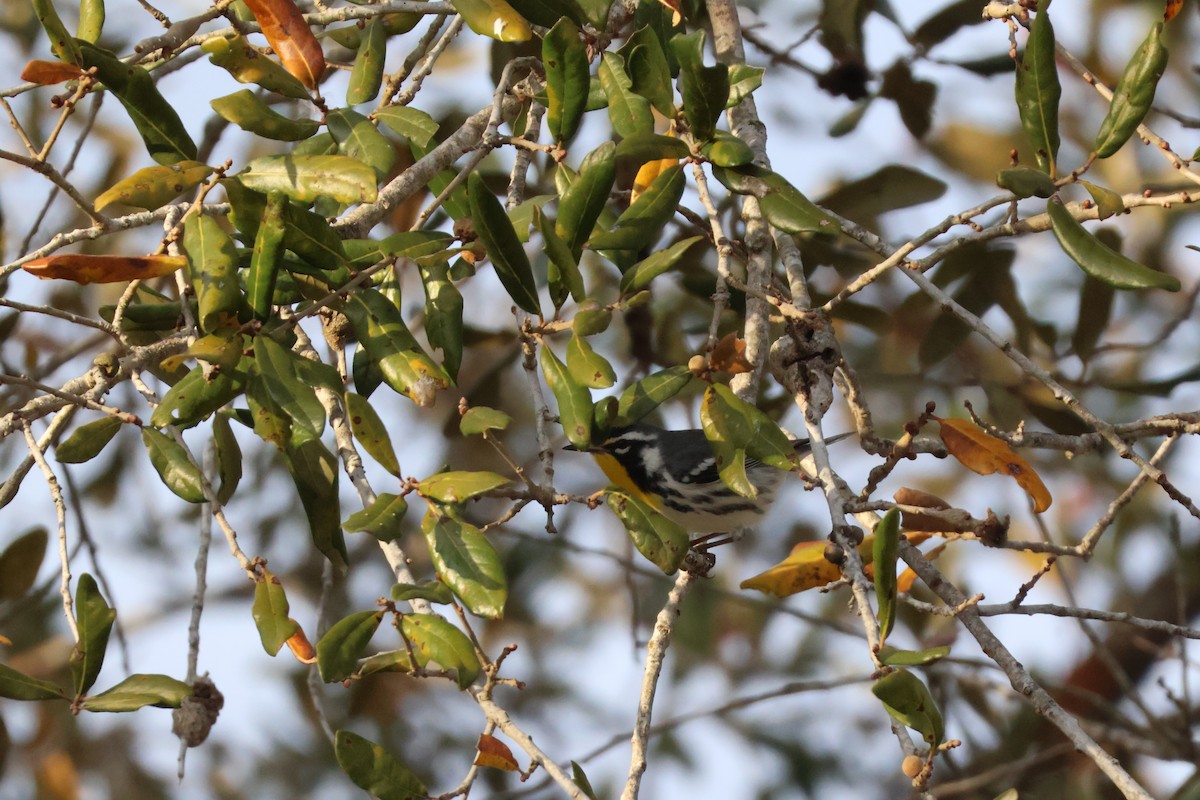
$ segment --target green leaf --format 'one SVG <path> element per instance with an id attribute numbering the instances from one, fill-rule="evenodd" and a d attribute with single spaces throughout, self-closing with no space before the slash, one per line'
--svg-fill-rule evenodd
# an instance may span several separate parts
<path id="1" fill-rule="evenodd" d="M 210 101 L 210 105 L 219 116 L 242 129 L 267 139 L 289 142 L 304 141 L 315 135 L 321 124 L 313 119 L 295 119 L 284 116 L 275 111 L 252 90 L 245 89 Z"/>
<path id="2" fill-rule="evenodd" d="M 577 257 L 557 233 L 554 220 L 544 213 L 538 213 L 537 224 L 542 237 L 547 260 L 547 276 L 549 292 L 556 309 L 561 307 L 569 297 L 574 297 L 578 303 L 587 296 Z"/>
<path id="3" fill-rule="evenodd" d="M 143 67 L 122 62 L 111 53 L 84 41 L 76 41 L 83 59 L 80 65 L 86 69 L 95 68 L 97 77 L 107 90 L 111 91 L 125 108 L 153 159 L 160 164 L 171 164 L 182 161 L 194 161 L 197 157 L 197 148 L 175 110 L 159 92 L 152 77 Z"/>
<path id="4" fill-rule="evenodd" d="M 510 5 L 527 20 L 535 25 L 551 28 L 564 18 L 571 20 L 578 24 L 582 24 L 586 21 L 586 17 L 576 0 L 511 0 Z"/>
<path id="5" fill-rule="evenodd" d="M 633 91 L 632 82 L 625 70 L 623 59 L 614 52 L 604 52 L 598 71 L 600 84 L 608 100 L 608 113 L 614 131 L 623 138 L 652 132 L 654 123 L 650 101 Z"/>
<path id="6" fill-rule="evenodd" d="M 623 426 L 635 424 L 651 413 L 660 405 L 677 394 L 692 381 L 693 375 L 686 366 L 674 366 L 651 374 L 627 387 L 620 396 L 616 424 Z"/>
<path id="7" fill-rule="evenodd" d="M 390 593 L 392 599 L 397 602 L 405 602 L 416 599 L 422 599 L 430 602 L 444 605 L 453 602 L 454 595 L 449 586 L 439 580 L 431 580 L 415 584 L 398 583 L 393 586 Z"/>
<path id="8" fill-rule="evenodd" d="M 771 224 L 789 233 L 802 233 L 811 232 L 832 234 L 841 232 L 841 226 L 834 218 L 813 203 L 780 175 L 769 170 L 751 165 L 735 168 L 713 167 L 713 175 L 730 191 L 740 194 L 748 194 L 758 197 L 764 213 Z"/>
<path id="9" fill-rule="evenodd" d="M 400 477 L 400 467 L 389 434 L 381 418 L 366 398 L 352 392 L 346 392 L 345 397 L 347 414 L 354 437 L 373 458 L 390 473 Z"/>
<path id="10" fill-rule="evenodd" d="M 72 464 L 84 463 L 97 456 L 123 426 L 122 420 L 113 416 L 107 416 L 79 427 L 68 438 L 57 445 L 55 454 L 57 462 Z"/>
<path id="11" fill-rule="evenodd" d="M 460 503 L 509 483 L 509 479 L 494 472 L 482 471 L 449 471 L 435 474 L 421 480 L 417 488 L 419 495 L 430 498 L 442 503 Z"/>
<path id="12" fill-rule="evenodd" d="M 675 243 L 666 249 L 655 252 L 632 267 L 621 277 L 620 290 L 622 295 L 630 295 L 644 288 L 656 277 L 668 271 L 681 259 L 688 249 L 705 237 L 694 236 Z"/>
<path id="13" fill-rule="evenodd" d="M 271 192 L 268 197 L 256 235 L 250 266 L 246 273 L 246 295 L 255 319 L 264 322 L 271 316 L 279 270 L 283 262 L 285 248 L 284 243 L 286 232 L 284 221 L 288 202 L 283 193 Z"/>
<path id="14" fill-rule="evenodd" d="M 173 425 L 182 428 L 187 428 L 212 414 L 243 391 L 246 377 L 245 373 L 237 370 L 212 370 L 206 378 L 204 366 L 197 366 L 169 390 L 151 416 L 150 425 L 158 427 Z"/>
<path id="15" fill-rule="evenodd" d="M 576 259 L 592 234 L 594 226 L 604 210 L 616 176 L 616 145 L 609 140 L 585 157 L 576 180 L 564 191 L 560 191 L 558 215 L 555 226 L 555 233 L 569 246 Z"/>
<path id="16" fill-rule="evenodd" d="M 214 218 L 206 215 L 193 215 L 188 217 L 184 225 L 183 248 L 187 255 L 199 308 L 199 323 L 204 331 L 211 332 L 235 319 L 241 300 L 241 289 L 238 282 L 238 256 L 234 242 Z"/>
<path id="17" fill-rule="evenodd" d="M 329 281 L 338 287 L 349 278 L 347 257 L 341 239 L 322 216 L 289 203 L 284 207 L 284 246 L 297 256 L 320 270 L 327 272 Z M 267 195 L 251 190 L 236 179 L 226 179 L 221 182 L 227 193 L 232 207 L 230 218 L 238 230 L 248 238 L 254 238 L 263 219 L 267 202 Z"/>
<path id="18" fill-rule="evenodd" d="M 1130 259 L 1108 247 L 1085 229 L 1061 203 L 1051 199 L 1046 206 L 1052 229 L 1064 252 L 1089 275 L 1118 289 L 1159 288 L 1174 292 L 1181 288 L 1180 281 L 1173 276 L 1153 270 Z"/>
<path id="19" fill-rule="evenodd" d="M 110 607 L 101 594 L 95 580 L 91 575 L 85 573 L 80 576 L 77 584 L 74 607 L 75 617 L 79 638 L 69 658 L 72 676 L 72 686 L 77 696 L 82 696 L 90 689 L 101 671 L 111 630 L 116 617 L 116 611 Z"/>
<path id="20" fill-rule="evenodd" d="M 567 348 L 566 365 L 573 378 L 582 385 L 594 389 L 603 389 L 612 386 L 616 381 L 616 375 L 610 363 L 597 353 L 585 339 L 577 334 L 573 334 Z"/>
<path id="21" fill-rule="evenodd" d="M 218 38 L 207 39 L 200 48 L 210 55 L 210 62 L 226 70 L 240 83 L 253 83 L 267 90 L 295 99 L 310 100 L 311 94 L 300 81 L 284 69 L 278 62 L 265 57 L 247 43 L 243 37 L 237 36 L 230 39 Z"/>
<path id="22" fill-rule="evenodd" d="M 585 337 L 600 333 L 607 329 L 611 323 L 612 317 L 612 310 L 606 306 L 602 306 L 594 300 L 586 300 L 579 305 L 572 321 L 572 329 L 575 334 Z"/>
<path id="23" fill-rule="evenodd" d="M 149 705 L 164 708 L 179 708 L 184 700 L 193 694 L 192 688 L 186 683 L 166 675 L 158 674 L 133 674 L 118 684 L 100 694 L 84 698 L 80 706 L 85 710 L 95 712 L 131 712 Z"/>
<path id="24" fill-rule="evenodd" d="M 948 645 L 917 651 L 902 650 L 886 645 L 879 649 L 880 663 L 891 666 L 925 666 L 942 659 L 949 655 L 951 649 Z"/>
<path id="25" fill-rule="evenodd" d="M 36 701 L 56 699 L 66 699 L 65 693 L 55 684 L 28 676 L 4 664 L 0 664 L 0 698 L 22 701 Z"/>
<path id="26" fill-rule="evenodd" d="M 603 29 L 608 19 L 609 12 L 614 0 L 579 0 L 579 5 L 587 19 L 596 29 Z"/>
<path id="27" fill-rule="evenodd" d="M 716 166 L 725 167 L 738 167 L 750 164 L 754 157 L 753 151 L 745 142 L 729 133 L 722 131 L 716 131 L 712 140 L 702 145 L 701 150 L 702 155 Z"/>
<path id="28" fill-rule="evenodd" d="M 699 142 L 712 138 L 717 121 L 725 107 L 730 94 L 729 68 L 723 64 L 707 67 L 703 65 L 704 31 L 696 31 L 690 34 L 673 36 L 668 45 L 671 52 L 680 65 L 679 82 L 686 117 L 692 134 Z"/>
<path id="29" fill-rule="evenodd" d="M 378 364 L 384 379 L 391 388 L 413 400 L 420 407 L 429 407 L 435 400 L 437 391 L 450 385 L 449 377 L 440 366 L 424 353 L 404 323 L 399 311 L 386 297 L 372 289 L 360 289 L 350 296 L 344 310 L 354 329 L 360 344 Z"/>
<path id="30" fill-rule="evenodd" d="M 660 134 L 643 132 L 624 139 L 617 145 L 616 154 L 618 160 L 623 162 L 628 161 L 635 167 L 650 161 L 670 158 L 679 159 L 690 157 L 691 152 L 687 144 L 679 138 Z"/>
<path id="31" fill-rule="evenodd" d="M 564 16 L 556 22 L 543 40 L 542 49 L 542 59 L 545 67 L 547 103 L 547 124 L 551 135 L 557 142 L 565 142 L 571 139 L 577 130 L 585 110 L 590 77 L 587 53 L 579 28 L 570 18 Z"/>
<path id="32" fill-rule="evenodd" d="M 174 438 L 155 429 L 144 426 L 142 430 L 142 439 L 153 466 L 163 482 L 171 491 L 185 501 L 192 503 L 204 503 L 205 499 L 202 488 L 203 479 L 199 467 L 190 460 L 185 450 Z"/>
<path id="33" fill-rule="evenodd" d="M 619 216 L 615 225 L 610 231 L 596 235 L 589 242 L 590 246 L 598 250 L 616 249 L 637 251 L 654 243 L 661 235 L 664 227 L 674 216 L 686 186 L 686 178 L 682 166 L 674 166 L 662 171 L 625 211 Z"/>
<path id="34" fill-rule="evenodd" d="M 59 60 L 65 63 L 84 66 L 84 60 L 79 43 L 70 35 L 53 5 L 52 0 L 31 0 L 34 12 L 46 33 L 49 40 L 52 51 Z"/>
<path id="35" fill-rule="evenodd" d="M 651 28 L 643 26 L 637 29 L 627 40 L 620 50 L 634 92 L 645 98 L 667 118 L 675 116 L 674 95 L 671 83 L 671 69 L 659 37 Z"/>
<path id="36" fill-rule="evenodd" d="M 532 38 L 532 31 L 527 20 L 504 0 L 452 0 L 452 4 L 467 24 L 475 33 L 495 39 L 502 42 L 523 42 Z"/>
<path id="37" fill-rule="evenodd" d="M 288 449 L 284 455 L 307 517 L 314 544 L 317 548 L 333 565 L 336 571 L 343 574 L 347 568 L 347 553 L 340 525 L 340 507 L 338 497 L 338 459 L 317 439 L 310 439 L 302 444 Z"/>
<path id="38" fill-rule="evenodd" d="M 1133 134 L 1144 119 L 1153 102 L 1158 83 L 1165 71 L 1168 59 L 1168 51 L 1162 40 L 1164 21 L 1159 21 L 1154 24 L 1126 67 L 1113 93 L 1111 104 L 1098 132 L 1095 145 L 1097 158 L 1106 158 L 1116 153 Z"/>
<path id="39" fill-rule="evenodd" d="M 765 72 L 765 68 L 752 66 L 742 63 L 729 65 L 730 94 L 726 102 L 726 109 L 732 108 L 740 103 L 761 86 Z"/>
<path id="40" fill-rule="evenodd" d="M 312 384 L 302 379 L 298 373 L 298 361 L 306 360 L 281 345 L 266 334 L 254 338 L 255 362 L 262 384 L 275 404 L 285 413 L 290 421 L 293 434 L 292 443 L 298 446 L 311 439 L 318 438 L 325 430 L 325 410 L 316 395 Z"/>
<path id="41" fill-rule="evenodd" d="M 897 563 L 900 531 L 899 522 L 899 511 L 893 507 L 887 512 L 874 529 L 873 555 L 874 585 L 878 609 L 878 618 L 881 641 L 886 639 L 893 627 L 895 621 L 897 597 Z"/>
<path id="42" fill-rule="evenodd" d="M 1024 52 L 1016 67 L 1015 96 L 1021 123 L 1026 135 L 1033 147 L 1038 166 L 1052 177 L 1056 176 L 1056 162 L 1060 141 L 1058 129 L 1058 110 L 1061 91 L 1055 61 L 1055 34 L 1046 8 L 1042 8 L 1035 16 Z"/>
<path id="43" fill-rule="evenodd" d="M 373 636 L 384 616 L 384 610 L 356 612 L 345 617 L 337 622 L 321 637 L 316 646 L 318 669 L 322 680 L 329 683 L 345 680 L 356 671 L 359 659 Z"/>
<path id="44" fill-rule="evenodd" d="M 464 333 L 463 312 L 463 297 L 450 278 L 448 263 L 440 260 L 432 263 L 419 263 L 419 270 L 426 296 L 425 309 L 425 329 L 430 345 L 442 351 L 444 368 L 452 379 L 456 379 L 462 362 Z"/>
<path id="45" fill-rule="evenodd" d="M 339 153 L 367 164 L 374 170 L 379 179 L 385 178 L 395 165 L 396 153 L 392 144 L 383 134 L 378 131 L 370 119 L 352 110 L 340 109 L 326 115 L 327 129 L 337 143 Z"/>
<path id="46" fill-rule="evenodd" d="M 24 596 L 34 584 L 45 555 L 49 535 L 44 527 L 36 527 L 29 530 L 11 542 L 0 555 L 0 600 L 15 600 Z"/>
<path id="47" fill-rule="evenodd" d="M 281 451 L 286 452 L 291 440 L 291 421 L 284 409 L 273 398 L 266 385 L 266 381 L 257 372 L 251 376 L 246 388 L 245 396 L 253 430 L 264 442 L 271 444 Z"/>
<path id="48" fill-rule="evenodd" d="M 540 316 L 541 310 L 530 262 L 501 203 L 489 190 L 478 172 L 473 172 L 468 179 L 468 194 L 471 214 L 476 231 L 495 267 L 497 275 L 510 296 L 519 307 L 531 314 Z"/>
<path id="49" fill-rule="evenodd" d="M 459 688 L 466 690 L 483 672 L 470 639 L 460 630 L 440 617 L 427 614 L 411 614 L 403 616 L 401 623 L 401 633 L 409 641 L 420 658 L 435 662 L 445 669 L 456 671 Z"/>
<path id="50" fill-rule="evenodd" d="M 388 106 L 373 112 L 372 116 L 398 134 L 419 146 L 426 147 L 433 139 L 439 128 L 438 124 L 427 112 L 408 106 Z"/>
<path id="51" fill-rule="evenodd" d="M 597 795 L 582 767 L 575 761 L 571 760 L 572 774 L 572 780 L 590 800 L 597 800 Z"/>
<path id="52" fill-rule="evenodd" d="M 264 568 L 260 577 L 255 583 L 252 616 L 259 634 L 262 645 L 268 655 L 275 656 L 287 641 L 299 628 L 299 624 L 289 616 L 290 606 L 284 589 L 277 577 Z"/>
<path id="53" fill-rule="evenodd" d="M 354 783 L 379 800 L 421 800 L 426 797 L 426 787 L 421 781 L 406 765 L 387 753 L 378 745 L 350 731 L 340 730 L 335 733 L 335 754 L 340 767 Z"/>
<path id="54" fill-rule="evenodd" d="M 929 745 L 937 746 L 944 739 L 944 725 L 941 714 L 927 688 L 921 680 L 905 669 L 898 669 L 878 679 L 872 686 L 872 692 L 884 705 L 889 715 L 902 724 L 918 731 Z"/>
<path id="55" fill-rule="evenodd" d="M 605 491 L 606 503 L 622 522 L 639 552 L 668 575 L 676 571 L 686 554 L 689 546 L 688 533 L 684 528 L 665 517 L 648 504 L 622 490 L 611 487 Z"/>
<path id="56" fill-rule="evenodd" d="M 1079 181 L 1088 191 L 1096 205 L 1099 220 L 1103 220 L 1118 214 L 1123 213 L 1126 209 L 1122 196 L 1117 192 L 1111 190 L 1088 181 Z"/>
<path id="57" fill-rule="evenodd" d="M 199 162 L 186 160 L 170 165 L 160 165 L 144 168 L 115 184 L 96 198 L 95 207 L 99 211 L 114 203 L 151 210 L 155 210 L 168 203 L 181 194 L 198 186 L 213 172 L 213 168 Z"/>
<path id="58" fill-rule="evenodd" d="M 593 414 L 591 398 L 588 389 L 573 378 L 565 365 L 546 345 L 540 349 L 540 360 L 542 372 L 546 382 L 557 401 L 559 409 L 559 420 L 569 441 L 579 450 L 586 450 L 591 441 L 591 430 Z"/>
<path id="59" fill-rule="evenodd" d="M 1054 194 L 1057 190 L 1054 180 L 1043 171 L 1029 167 L 1019 166 L 1002 170 L 997 173 L 996 182 L 998 186 L 1011 192 L 1019 198 L 1037 197 L 1048 198 Z"/>
<path id="60" fill-rule="evenodd" d="M 366 532 L 382 542 L 390 542 L 399 539 L 403 533 L 401 524 L 408 507 L 405 498 L 394 494 L 380 493 L 371 505 L 353 514 L 341 524 L 346 532 Z"/>
<path id="61" fill-rule="evenodd" d="M 298 155 L 286 154 L 256 158 L 249 162 L 244 170 L 237 175 L 237 179 L 248 188 L 263 193 L 278 191 L 299 202 L 310 203 L 324 196 L 341 203 L 371 203 L 377 199 L 376 172 L 372 167 L 357 159 L 342 155 Z"/>
<path id="62" fill-rule="evenodd" d="M 347 105 L 351 106 L 372 101 L 378 95 L 382 82 L 386 53 L 387 33 L 384 23 L 378 18 L 373 18 L 367 25 L 359 47 L 348 85 L 346 97 Z"/>
<path id="63" fill-rule="evenodd" d="M 481 531 L 476 527 L 447 515 L 432 505 L 422 521 L 422 529 L 437 573 L 441 580 L 452 589 L 471 613 L 484 618 L 498 619 L 502 617 L 507 595 L 507 580 L 498 553 Z"/>
<path id="64" fill-rule="evenodd" d="M 462 417 L 460 421 L 460 432 L 464 435 L 477 435 L 493 430 L 504 430 L 511 424 L 512 418 L 503 411 L 483 406 L 477 406 L 469 409 Z"/>

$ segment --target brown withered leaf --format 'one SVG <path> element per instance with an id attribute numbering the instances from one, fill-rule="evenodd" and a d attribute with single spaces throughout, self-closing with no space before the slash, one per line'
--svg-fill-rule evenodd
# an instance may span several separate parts
<path id="1" fill-rule="evenodd" d="M 496 768 L 501 770 L 519 772 L 520 768 L 509 747 L 499 740 L 488 734 L 480 734 L 477 746 L 477 755 L 473 765 Z"/>
<path id="2" fill-rule="evenodd" d="M 969 421 L 962 419 L 946 419 L 934 417 L 940 424 L 941 439 L 951 454 L 962 464 L 978 474 L 986 475 L 998 472 L 1013 477 L 1032 499 L 1035 513 L 1042 513 L 1050 507 L 1052 498 L 1047 488 L 1032 467 L 1005 442 L 990 435 Z"/>
<path id="3" fill-rule="evenodd" d="M 956 531 L 960 532 L 973 530 L 979 522 L 962 509 L 954 509 L 944 500 L 927 492 L 902 486 L 893 496 L 898 505 L 926 508 L 939 513 L 924 514 L 902 510 L 902 528 L 911 531 L 944 532 Z"/>
<path id="4" fill-rule="evenodd" d="M 1184 4 L 1184 0 L 1167 0 L 1163 17 L 1165 21 L 1169 21 L 1179 14 Z"/>
<path id="5" fill-rule="evenodd" d="M 63 279 L 82 284 L 97 283 L 111 283 L 159 277 L 170 274 L 185 266 L 187 262 L 185 257 L 164 255 L 126 256 L 76 254 L 60 254 L 33 260 L 22 265 L 23 270 L 41 279 Z"/>
<path id="6" fill-rule="evenodd" d="M 315 649 L 307 637 L 303 629 L 298 626 L 295 633 L 285 641 L 287 645 L 295 657 L 300 663 L 307 664 L 311 664 L 316 663 L 317 657 Z"/>
<path id="7" fill-rule="evenodd" d="M 715 370 L 733 373 L 745 373 L 753 371 L 753 365 L 745 358 L 746 342 L 738 337 L 736 332 L 731 332 L 719 340 L 714 347 L 709 360 L 710 367 Z"/>
<path id="8" fill-rule="evenodd" d="M 272 50 L 276 53 L 285 69 L 310 89 L 315 88 L 325 70 L 325 61 L 320 44 L 305 21 L 299 8 L 290 0 L 245 0 L 247 5 L 258 23 Z"/>
<path id="9" fill-rule="evenodd" d="M 52 85 L 70 80 L 77 79 L 83 75 L 83 70 L 74 64 L 57 61 L 31 60 L 25 65 L 20 76 L 22 80 L 41 85 Z"/>

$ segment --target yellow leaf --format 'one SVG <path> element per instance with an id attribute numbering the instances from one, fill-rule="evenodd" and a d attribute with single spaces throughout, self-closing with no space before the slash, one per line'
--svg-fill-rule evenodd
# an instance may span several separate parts
<path id="1" fill-rule="evenodd" d="M 519 772 L 520 768 L 509 747 L 499 740 L 488 734 L 481 734 L 477 746 L 478 753 L 473 763 L 478 766 L 492 767 L 506 771 L 514 771 Z"/>
<path id="2" fill-rule="evenodd" d="M 115 184 L 96 198 L 95 205 L 98 211 L 114 203 L 120 203 L 149 210 L 154 210 L 164 205 L 180 194 L 199 185 L 214 170 L 207 165 L 194 161 L 184 161 L 171 165 L 160 165 L 142 169 Z"/>
<path id="3" fill-rule="evenodd" d="M 787 558 L 761 573 L 745 580 L 739 586 L 743 589 L 752 589 L 782 598 L 811 589 L 825 586 L 842 578 L 841 569 L 824 558 L 827 541 L 797 543 Z M 866 535 L 857 549 L 866 569 L 867 576 L 871 576 L 870 564 L 873 556 L 874 535 Z M 903 534 L 909 543 L 916 546 L 930 538 L 929 533 Z"/>
<path id="4" fill-rule="evenodd" d="M 667 158 L 648 162 L 641 166 L 635 176 L 631 193 L 630 203 L 635 202 L 638 198 L 660 174 L 678 164 L 680 160 Z"/>
<path id="5" fill-rule="evenodd" d="M 942 441 L 950 452 L 960 463 L 979 474 L 986 475 L 998 472 L 1013 477 L 1032 499 L 1035 513 L 1045 512 L 1052 504 L 1052 498 L 1047 488 L 1033 468 L 1006 443 L 990 435 L 969 421 L 961 419 L 944 419 L 935 417 L 940 424 Z"/>
<path id="6" fill-rule="evenodd" d="M 82 284 L 95 283 L 109 283 L 154 278 L 170 274 L 186 265 L 186 257 L 161 255 L 141 256 L 126 256 L 71 254 L 61 254 L 33 260 L 21 266 L 25 271 L 42 279 L 63 279 Z"/>

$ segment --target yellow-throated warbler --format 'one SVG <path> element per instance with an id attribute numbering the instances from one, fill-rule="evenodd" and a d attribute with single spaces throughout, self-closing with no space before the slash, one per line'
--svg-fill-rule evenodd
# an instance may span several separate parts
<path id="1" fill-rule="evenodd" d="M 608 437 L 588 450 L 611 481 L 653 506 L 665 516 L 694 534 L 727 533 L 741 527 L 754 525 L 770 506 L 786 472 L 752 459 L 746 461 L 747 476 L 759 491 L 757 498 L 748 498 L 735 493 L 720 478 L 711 446 L 701 429 L 670 431 L 645 423 L 612 430 Z M 803 456 L 810 451 L 809 440 L 797 440 L 794 445 L 797 454 Z M 846 433 L 826 438 L 828 444 L 851 434 Z"/>

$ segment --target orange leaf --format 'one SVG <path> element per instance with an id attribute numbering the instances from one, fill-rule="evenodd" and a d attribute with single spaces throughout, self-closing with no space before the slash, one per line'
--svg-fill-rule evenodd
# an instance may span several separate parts
<path id="1" fill-rule="evenodd" d="M 95 283 L 109 283 L 154 278 L 170 274 L 186 265 L 186 257 L 165 255 L 131 256 L 72 254 L 61 254 L 33 260 L 21 266 L 25 271 L 42 279 L 63 279 L 82 284 Z"/>
<path id="2" fill-rule="evenodd" d="M 81 77 L 84 73 L 77 65 L 56 61 L 32 60 L 25 65 L 20 79 L 41 85 L 52 85 Z"/>
<path id="3" fill-rule="evenodd" d="M 944 419 L 935 417 L 940 424 L 941 437 L 948 450 L 960 463 L 979 474 L 986 475 L 998 472 L 1013 477 L 1032 499 L 1035 513 L 1044 512 L 1052 504 L 1052 498 L 1047 488 L 1033 468 L 1006 443 L 988 434 L 968 420 L 958 419 Z"/>
<path id="4" fill-rule="evenodd" d="M 287 645 L 295 657 L 300 663 L 307 664 L 312 664 L 316 662 L 317 658 L 315 649 L 308 639 L 302 628 L 298 626 L 295 633 L 285 641 Z"/>
<path id="5" fill-rule="evenodd" d="M 1175 17 L 1181 11 L 1184 4 L 1184 0 L 1167 0 L 1164 12 L 1164 21 L 1169 21 Z"/>
<path id="6" fill-rule="evenodd" d="M 0 633 L 0 644 L 7 646 L 12 646 L 12 641 L 5 636 Z"/>
<path id="7" fill-rule="evenodd" d="M 259 24 L 265 37 L 286 70 L 310 89 L 314 89 L 325 70 L 325 60 L 319 43 L 309 28 L 297 6 L 290 0 L 246 0 L 246 4 Z"/>
<path id="8" fill-rule="evenodd" d="M 745 358 L 746 342 L 738 337 L 736 332 L 731 332 L 717 342 L 710 356 L 709 363 L 712 369 L 736 374 L 749 372 L 753 371 L 753 365 Z"/>
<path id="9" fill-rule="evenodd" d="M 495 768 L 507 771 L 514 771 L 519 772 L 520 768 L 509 747 L 499 740 L 488 734 L 481 734 L 477 746 L 478 753 L 474 763 L 475 765 Z"/>

